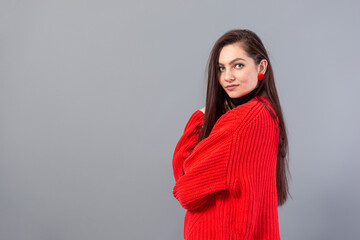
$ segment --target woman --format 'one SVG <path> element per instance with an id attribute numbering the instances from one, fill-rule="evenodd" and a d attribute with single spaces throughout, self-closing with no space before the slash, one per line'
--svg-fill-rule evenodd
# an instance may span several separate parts
<path id="1" fill-rule="evenodd" d="M 202 109 L 194 112 L 187 123 L 183 134 L 176 146 L 173 158 L 173 170 L 176 183 L 173 189 L 173 195 L 187 211 L 185 216 L 184 229 L 184 236 L 186 240 L 255 239 L 280 239 L 277 207 L 285 203 L 289 194 L 287 177 L 288 169 L 288 145 L 286 129 L 276 88 L 272 69 L 267 52 L 258 36 L 251 31 L 246 29 L 229 31 L 219 38 L 212 49 L 208 65 L 208 81 L 206 101 L 206 106 Z"/>

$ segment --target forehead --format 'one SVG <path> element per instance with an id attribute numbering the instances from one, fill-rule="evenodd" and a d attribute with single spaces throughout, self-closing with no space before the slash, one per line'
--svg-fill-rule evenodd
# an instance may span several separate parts
<path id="1" fill-rule="evenodd" d="M 240 58 L 249 59 L 249 57 L 243 48 L 240 43 L 233 43 L 235 44 L 230 44 L 223 47 L 220 52 L 219 57 L 219 63 L 228 63 L 232 60 L 236 58 Z"/>

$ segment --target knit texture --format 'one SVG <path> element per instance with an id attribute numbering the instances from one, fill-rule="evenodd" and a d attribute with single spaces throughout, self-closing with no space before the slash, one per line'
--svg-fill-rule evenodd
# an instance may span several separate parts
<path id="1" fill-rule="evenodd" d="M 184 222 L 184 239 L 189 240 L 254 240 L 276 240 L 280 239 L 278 219 L 276 181 L 276 167 L 279 135 L 277 126 L 268 109 L 258 100 L 262 99 L 275 112 L 267 98 L 258 96 L 251 100 L 229 111 L 221 116 L 214 126 L 209 136 L 197 144 L 199 135 L 204 118 L 204 114 L 199 110 L 195 111 L 187 122 L 183 133 L 175 148 L 172 164 L 175 181 L 175 185 L 173 189 L 173 195 L 187 211 Z"/>

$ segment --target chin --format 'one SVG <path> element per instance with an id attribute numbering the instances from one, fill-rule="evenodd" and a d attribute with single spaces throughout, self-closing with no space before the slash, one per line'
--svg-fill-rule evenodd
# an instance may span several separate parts
<path id="1" fill-rule="evenodd" d="M 242 96 L 241 94 L 231 93 L 230 93 L 227 95 L 231 98 L 238 98 Z"/>

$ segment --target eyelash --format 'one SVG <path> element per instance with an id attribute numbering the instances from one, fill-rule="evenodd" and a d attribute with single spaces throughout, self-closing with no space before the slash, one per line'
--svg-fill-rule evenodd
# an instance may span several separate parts
<path id="1" fill-rule="evenodd" d="M 233 66 L 241 65 L 240 69 L 241 68 L 245 67 L 244 66 L 243 64 L 239 63 L 238 63 Z M 221 69 L 225 67 L 219 66 L 219 69 L 218 67 L 219 71 L 223 71 Z M 238 67 L 238 69 L 239 69 L 239 68 Z"/>
<path id="2" fill-rule="evenodd" d="M 240 68 L 244 67 L 244 65 L 240 63 L 234 65 L 236 66 L 237 65 L 241 65 L 242 67 Z"/>

